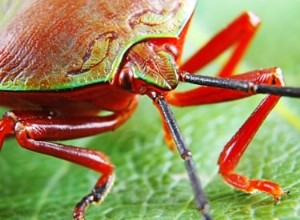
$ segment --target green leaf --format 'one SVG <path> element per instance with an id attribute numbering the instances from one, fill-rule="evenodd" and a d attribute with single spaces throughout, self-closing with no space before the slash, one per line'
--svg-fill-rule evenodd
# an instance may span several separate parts
<path id="1" fill-rule="evenodd" d="M 237 191 L 224 184 L 218 174 L 217 159 L 225 144 L 246 119 L 263 97 L 258 96 L 238 101 L 200 107 L 174 108 L 175 115 L 194 156 L 198 170 L 211 205 L 211 214 L 216 220 L 231 219 L 297 219 L 300 214 L 300 185 L 299 181 L 300 161 L 299 145 L 300 122 L 300 100 L 283 98 L 268 118 L 252 142 L 239 164 L 237 171 L 250 177 L 269 179 L 277 182 L 292 192 L 286 196 L 275 206 L 270 196 L 258 193 L 250 195 Z M 163 140 L 163 132 L 159 115 L 150 100 L 142 98 L 137 112 L 126 124 L 116 131 L 88 138 L 67 142 L 75 146 L 90 147 L 103 151 L 108 155 L 116 166 L 116 182 L 106 200 L 99 206 L 91 206 L 87 212 L 87 219 L 200 219 L 193 201 L 191 189 L 185 173 L 183 162 L 177 154 L 169 151 Z M 0 219 L 71 219 L 73 205 L 91 190 L 100 174 L 60 160 L 28 151 L 19 147 L 13 137 L 5 141 L 0 156 Z M 283 70 L 288 85 L 300 86 L 300 67 L 299 63 L 300 51 L 300 31 L 298 10 L 300 6 L 300 2 L 291 0 L 275 0 L 271 1 L 257 0 L 214 0 L 212 1 L 199 1 L 188 40 L 187 53 L 206 42 L 210 37 L 246 9 L 255 12 L 263 19 L 263 25 L 249 49 L 238 71 L 242 72 L 265 67 L 280 66 Z M 204 70 L 211 74 L 222 63 L 222 59 L 211 67 Z M 10 3 L 4 0 L 1 4 Z M 0 24 L 4 19 L 0 18 Z"/>

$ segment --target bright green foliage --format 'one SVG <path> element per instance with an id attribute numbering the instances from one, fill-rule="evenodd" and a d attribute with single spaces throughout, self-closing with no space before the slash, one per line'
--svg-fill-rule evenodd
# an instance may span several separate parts
<path id="1" fill-rule="evenodd" d="M 237 219 L 254 220 L 276 219 L 285 220 L 296 220 L 300 215 L 300 185 L 299 181 L 300 165 L 300 100 L 283 98 L 255 137 L 238 168 L 239 172 L 254 178 L 263 178 L 273 180 L 279 183 L 286 189 L 292 190 L 290 195 L 285 197 L 275 207 L 270 196 L 262 194 L 248 195 L 228 187 L 218 175 L 216 162 L 221 149 L 263 97 L 258 97 L 222 104 L 181 109 L 174 109 L 179 123 L 187 142 L 190 146 L 211 205 L 211 214 L 218 220 L 233 220 Z M 86 139 L 67 142 L 72 145 L 93 147 L 108 154 L 116 167 L 116 183 L 104 203 L 96 207 L 91 206 L 87 213 L 87 220 L 99 219 L 199 219 L 194 205 L 190 186 L 186 177 L 182 161 L 177 154 L 169 151 L 163 141 L 163 135 L 159 115 L 149 100 L 143 99 L 137 113 L 121 128 L 117 131 Z M 66 162 L 30 152 L 19 148 L 17 143 L 12 139 L 5 142 L 0 155 L 0 219 L 59 219 L 70 219 L 73 205 L 92 188 L 98 177 L 96 173 Z M 287 84 L 300 86 L 300 67 L 299 63 L 300 51 L 300 31 L 298 10 L 300 6 L 300 2 L 289 0 L 264 1 L 260 0 L 214 0 L 200 2 L 189 40 L 192 50 L 199 40 L 204 40 L 246 9 L 256 12 L 263 19 L 263 24 L 256 38 L 252 44 L 239 71 L 246 71 L 261 67 L 280 66 L 285 74 Z M 205 70 L 211 73 L 217 66 L 213 66 Z"/>

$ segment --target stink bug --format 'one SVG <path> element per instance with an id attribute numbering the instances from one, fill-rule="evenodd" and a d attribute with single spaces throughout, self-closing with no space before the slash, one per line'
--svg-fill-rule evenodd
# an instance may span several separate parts
<path id="1" fill-rule="evenodd" d="M 263 180 L 251 180 L 234 172 L 241 156 L 259 127 L 281 96 L 300 97 L 300 91 L 296 88 L 285 87 L 280 68 L 268 68 L 232 76 L 235 67 L 241 58 L 260 23 L 259 17 L 251 13 L 244 13 L 194 54 L 189 60 L 182 64 L 181 60 L 183 44 L 197 0 L 131 1 L 118 1 L 113 4 L 106 0 L 77 1 L 65 0 L 30 0 L 2 28 L 0 34 L 0 104 L 11 109 L 1 119 L 1 143 L 7 135 L 14 135 L 21 146 L 30 150 L 60 158 L 98 171 L 101 175 L 93 190 L 76 205 L 73 214 L 74 219 L 84 219 L 84 213 L 89 204 L 102 202 L 112 185 L 114 178 L 114 167 L 105 154 L 95 150 L 64 145 L 55 141 L 84 137 L 116 129 L 130 117 L 136 108 L 140 96 L 144 95 L 152 99 L 162 118 L 166 141 L 171 149 L 177 149 L 185 164 L 194 194 L 197 207 L 205 219 L 211 219 L 208 210 L 208 203 L 196 171 L 190 150 L 185 142 L 169 105 L 180 106 L 187 106 L 221 102 L 243 98 L 258 93 L 270 94 L 261 103 L 237 133 L 227 144 L 218 161 L 220 167 L 219 172 L 226 182 L 238 189 L 248 192 L 256 190 L 272 195 L 277 202 L 286 192 L 278 184 Z M 208 77 L 194 74 L 233 44 L 238 44 L 233 54 L 216 77 Z M 174 92 L 180 82 L 201 85 L 195 89 L 184 92 Z M 98 115 L 103 111 L 111 111 L 110 115 Z"/>

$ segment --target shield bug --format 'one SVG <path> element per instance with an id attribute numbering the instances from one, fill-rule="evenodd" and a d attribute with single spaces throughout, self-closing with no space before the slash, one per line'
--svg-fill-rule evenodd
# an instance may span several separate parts
<path id="1" fill-rule="evenodd" d="M 149 96 L 161 114 L 166 141 L 171 149 L 177 149 L 185 164 L 194 194 L 196 206 L 205 219 L 211 219 L 208 210 L 208 203 L 196 171 L 190 150 L 185 142 L 169 105 L 180 106 L 189 106 L 220 102 L 244 98 L 257 93 L 268 93 L 266 97 L 240 129 L 227 144 L 219 159 L 219 173 L 225 181 L 234 187 L 245 192 L 259 191 L 273 195 L 275 202 L 287 193 L 278 184 L 265 180 L 252 180 L 234 172 L 239 160 L 259 127 L 281 96 L 300 97 L 300 91 L 296 88 L 285 87 L 279 67 L 257 70 L 233 76 L 233 71 L 260 24 L 259 18 L 251 13 L 244 13 L 214 37 L 185 62 L 181 63 L 182 49 L 192 15 L 196 5 L 197 0 L 163 0 L 117 1 L 113 4 L 106 0 L 66 0 L 29 0 L 2 28 L 0 34 L 0 104 L 11 109 L 1 119 L 1 144 L 6 136 L 14 134 L 20 146 L 33 151 L 63 159 L 81 165 L 99 172 L 101 176 L 92 191 L 76 204 L 73 214 L 74 219 L 83 219 L 86 208 L 92 203 L 102 202 L 112 186 L 114 179 L 114 167 L 105 154 L 96 150 L 64 145 L 55 141 L 89 136 L 113 130 L 119 127 L 133 114 L 141 95 Z M 234 44 L 237 45 L 231 57 L 216 77 L 208 77 L 194 74 Z M 174 91 L 179 83 L 189 83 L 199 85 L 196 89 L 180 92 Z M 101 111 L 110 111 L 110 115 L 101 115 Z"/>

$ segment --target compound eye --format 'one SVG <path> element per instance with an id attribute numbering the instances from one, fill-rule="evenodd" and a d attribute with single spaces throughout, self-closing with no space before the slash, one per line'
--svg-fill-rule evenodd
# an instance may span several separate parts
<path id="1" fill-rule="evenodd" d="M 163 47 L 165 50 L 166 51 L 172 55 L 173 55 L 173 56 L 176 60 L 178 57 L 178 51 L 175 45 L 167 43 L 163 45 Z"/>
<path id="2" fill-rule="evenodd" d="M 120 87 L 126 90 L 132 90 L 132 83 L 133 77 L 133 73 L 131 68 L 127 66 L 127 67 L 125 66 L 121 71 L 119 75 L 118 83 Z"/>

